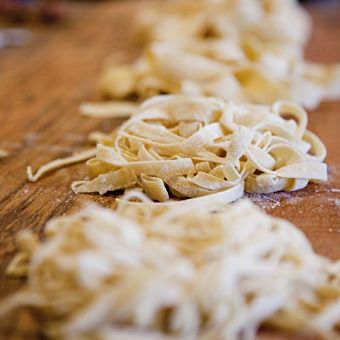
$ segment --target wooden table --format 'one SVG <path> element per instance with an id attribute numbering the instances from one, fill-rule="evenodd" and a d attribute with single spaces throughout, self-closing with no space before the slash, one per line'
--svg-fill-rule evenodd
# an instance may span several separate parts
<path id="1" fill-rule="evenodd" d="M 102 121 L 81 117 L 78 113 L 78 105 L 83 101 L 94 99 L 96 78 L 103 62 L 110 53 L 121 50 L 126 52 L 126 60 L 132 60 L 139 52 L 130 39 L 133 26 L 132 12 L 135 6 L 134 0 L 98 3 L 77 3 L 72 6 L 73 15 L 72 22 L 48 30 L 35 29 L 35 39 L 29 46 L 19 49 L 0 50 L 0 146 L 10 151 L 10 156 L 0 162 L 0 297 L 6 296 L 22 285 L 22 281 L 5 278 L 3 272 L 15 250 L 14 238 L 16 233 L 25 228 L 41 232 L 47 220 L 52 217 L 75 211 L 86 201 L 94 201 L 108 207 L 114 206 L 113 196 L 83 195 L 74 195 L 70 189 L 71 182 L 86 175 L 85 167 L 80 164 L 59 170 L 35 183 L 27 183 L 25 168 L 30 164 L 35 169 L 42 164 L 57 157 L 62 157 L 87 146 L 87 135 L 93 130 L 110 131 L 121 121 L 113 120 Z M 321 185 L 310 185 L 305 189 L 298 192 L 251 196 L 252 200 L 270 214 L 288 219 L 304 231 L 318 253 L 336 259 L 340 258 L 340 130 L 340 102 L 334 103 L 324 103 L 314 112 L 310 113 L 309 128 L 320 136 L 328 148 L 329 182 Z M 340 61 L 340 6 L 331 8 L 323 7 L 310 7 L 315 23 L 314 34 L 306 55 L 312 60 L 323 62 Z M 27 338 L 31 337 L 34 331 L 25 318 Z"/>

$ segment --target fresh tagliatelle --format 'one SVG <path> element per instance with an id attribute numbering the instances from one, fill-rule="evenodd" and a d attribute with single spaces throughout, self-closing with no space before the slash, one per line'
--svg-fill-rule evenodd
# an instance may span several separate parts
<path id="1" fill-rule="evenodd" d="M 311 21 L 307 11 L 294 0 L 188 0 L 184 1 L 178 0 L 165 1 L 142 4 L 137 17 L 144 39 L 148 41 L 171 41 L 189 37 L 202 39 L 215 38 L 227 38 L 234 37 L 241 41 L 248 38 L 256 38 L 262 41 L 273 42 L 283 44 L 288 44 L 293 48 L 303 47 L 307 42 L 311 33 Z"/>
<path id="2" fill-rule="evenodd" d="M 39 312 L 42 332 L 50 338 L 65 339 L 148 339 L 205 339 L 218 340 L 255 339 L 260 325 L 301 335 L 313 335 L 328 339 L 335 339 L 339 336 L 340 310 L 340 262 L 333 262 L 314 253 L 308 241 L 301 231 L 286 221 L 274 218 L 262 213 L 248 201 L 242 201 L 228 206 L 220 205 L 172 206 L 131 204 L 121 201 L 116 212 L 93 206 L 86 207 L 75 215 L 59 217 L 49 222 L 45 230 L 46 240 L 40 244 L 35 235 L 25 232 L 19 236 L 18 243 L 21 250 L 7 269 L 7 274 L 14 276 L 28 276 L 28 284 L 20 291 L 0 302 L 0 314 L 2 318 L 22 306 L 28 306 Z"/>
<path id="3" fill-rule="evenodd" d="M 317 136 L 306 129 L 307 123 L 307 114 L 299 105 L 285 101 L 279 101 L 270 106 L 265 106 L 245 104 L 239 105 L 219 99 L 184 95 L 168 95 L 155 97 L 143 103 L 137 112 L 111 135 L 97 135 L 97 148 L 96 157 L 88 160 L 87 165 L 90 179 L 85 181 L 77 181 L 72 184 L 74 193 L 95 193 L 104 194 L 109 191 L 140 187 L 153 200 L 163 202 L 172 197 L 179 198 L 193 198 L 204 197 L 211 199 L 224 197 L 225 202 L 234 200 L 242 195 L 243 191 L 255 193 L 268 193 L 282 190 L 291 191 L 305 187 L 309 181 L 316 182 L 327 180 L 327 166 L 323 161 L 326 155 L 326 149 Z"/>
<path id="4" fill-rule="evenodd" d="M 48 173 L 56 169 L 69 165 L 84 161 L 96 155 L 96 150 L 97 149 L 93 148 L 92 149 L 84 150 L 80 152 L 74 154 L 68 157 L 64 158 L 59 158 L 52 161 L 40 167 L 34 175 L 30 166 L 27 167 L 27 176 L 29 180 L 29 181 L 34 182 L 47 173 Z"/>
<path id="5" fill-rule="evenodd" d="M 126 99 L 133 95 L 143 100 L 152 96 L 165 93 L 174 94 L 192 94 L 218 97 L 240 103 L 244 102 L 264 104 L 270 104 L 277 100 L 286 99 L 294 101 L 309 109 L 317 108 L 321 100 L 336 100 L 340 98 L 340 64 L 325 65 L 303 61 L 304 47 L 309 35 L 309 17 L 295 1 L 287 0 L 270 0 L 266 1 L 254 0 L 195 0 L 193 1 L 172 1 L 140 8 L 141 26 L 148 40 L 140 57 L 134 64 L 121 64 L 116 61 L 107 64 L 100 79 L 100 89 L 104 96 L 114 99 Z"/>
<path id="6" fill-rule="evenodd" d="M 100 118 L 126 118 L 131 116 L 138 108 L 137 104 L 130 102 L 117 101 L 113 102 L 93 103 L 84 103 L 80 105 L 80 111 L 84 116 Z"/>

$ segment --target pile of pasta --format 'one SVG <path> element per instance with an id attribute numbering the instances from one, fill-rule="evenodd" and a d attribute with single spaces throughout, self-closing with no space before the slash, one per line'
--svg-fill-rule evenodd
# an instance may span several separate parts
<path id="1" fill-rule="evenodd" d="M 333 262 L 315 254 L 302 232 L 288 222 L 265 215 L 246 200 L 227 206 L 223 205 L 157 206 L 121 201 L 116 211 L 108 210 L 94 206 L 88 206 L 74 215 L 59 217 L 49 222 L 45 229 L 46 239 L 40 244 L 35 235 L 26 232 L 19 237 L 18 241 L 21 251 L 14 259 L 7 271 L 9 275 L 18 276 L 29 275 L 26 287 L 0 304 L 0 313 L 3 317 L 20 306 L 30 306 L 41 313 L 45 333 L 53 338 L 76 339 L 254 339 L 260 325 L 300 334 L 312 334 L 335 340 L 340 320 L 340 262 Z"/>
<path id="2" fill-rule="evenodd" d="M 307 123 L 307 116 L 303 108 L 292 102 L 280 101 L 268 106 L 246 104 L 238 105 L 221 99 L 184 95 L 165 95 L 152 98 L 143 103 L 138 111 L 111 135 L 98 134 L 96 156 L 87 161 L 90 179 L 85 181 L 76 181 L 71 185 L 75 193 L 103 193 L 140 186 L 153 200 L 164 202 L 171 197 L 182 198 L 195 198 L 215 194 L 211 199 L 220 199 L 226 202 L 236 199 L 243 194 L 243 185 L 246 192 L 267 193 L 284 190 L 291 191 L 305 187 L 309 181 L 316 182 L 327 180 L 327 166 L 323 161 L 326 155 L 326 149 L 317 136 L 306 129 Z"/>
<path id="3" fill-rule="evenodd" d="M 294 0 L 220 0 L 191 0 L 189 1 L 174 1 L 151 5 L 140 9 L 141 14 L 140 25 L 148 40 L 139 59 L 134 64 L 121 64 L 115 59 L 107 64 L 100 79 L 99 87 L 104 96 L 114 99 L 127 99 L 133 96 L 143 100 L 152 96 L 165 93 L 176 94 L 180 93 L 220 97 L 224 99 L 251 103 L 268 104 L 281 99 L 293 100 L 309 109 L 317 107 L 321 100 L 335 100 L 340 98 L 340 64 L 328 65 L 329 66 L 304 61 L 303 53 L 305 44 L 309 36 L 310 26 L 308 14 Z"/>
<path id="4" fill-rule="evenodd" d="M 201 39 L 218 38 L 235 38 L 241 41 L 248 38 L 257 38 L 263 41 L 287 44 L 296 49 L 302 48 L 308 41 L 311 31 L 311 21 L 307 12 L 294 0 L 190 0 L 184 1 L 176 0 L 156 2 L 142 4 L 137 17 L 140 27 L 142 37 L 147 41 L 165 41 L 183 39 L 188 37 Z"/>

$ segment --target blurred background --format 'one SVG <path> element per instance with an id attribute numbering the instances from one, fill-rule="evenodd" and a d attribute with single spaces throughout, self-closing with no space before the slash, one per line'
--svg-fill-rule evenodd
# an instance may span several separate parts
<path id="1" fill-rule="evenodd" d="M 68 5 L 65 1 L 55 0 L 0 0 L 0 48 L 15 47 L 19 47 L 28 44 L 32 39 L 32 26 L 39 25 L 48 25 L 60 23 L 62 21 L 67 17 L 68 13 L 67 9 Z"/>
<path id="2" fill-rule="evenodd" d="M 65 1 L 55 0 L 0 0 L 0 19 L 2 25 L 12 23 L 22 24 L 30 22 L 30 23 L 35 22 L 52 23 L 57 21 L 63 18 L 66 13 L 66 5 Z"/>
<path id="3" fill-rule="evenodd" d="M 32 38 L 32 29 L 43 26 L 47 29 L 52 26 L 65 25 L 67 22 L 72 21 L 72 9 L 76 3 L 80 3 L 82 0 L 76 0 L 72 1 L 66 0 L 0 0 L 0 48 L 17 47 L 28 44 Z M 325 6 L 340 5 L 340 0 L 300 0 L 300 2 L 307 5 Z M 99 2 L 100 0 L 88 0 L 83 2 L 89 4 Z M 122 0 L 119 2 L 126 1 L 132 1 L 130 0 Z"/>

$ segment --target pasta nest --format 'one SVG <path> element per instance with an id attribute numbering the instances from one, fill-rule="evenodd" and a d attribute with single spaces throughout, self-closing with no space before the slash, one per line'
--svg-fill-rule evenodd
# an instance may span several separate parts
<path id="1" fill-rule="evenodd" d="M 299 105 L 285 101 L 279 101 L 270 106 L 251 105 L 245 104 L 239 105 L 219 99 L 194 96 L 171 95 L 155 97 L 143 103 L 138 111 L 112 134 L 98 137 L 96 157 L 87 161 L 90 180 L 73 182 L 72 187 L 76 193 L 96 192 L 103 194 L 109 191 L 138 187 L 144 190 L 152 200 L 164 202 L 172 198 L 197 198 L 214 194 L 214 199 L 220 199 L 225 202 L 236 199 L 243 194 L 243 187 L 246 192 L 259 193 L 268 193 L 282 190 L 291 191 L 305 187 L 309 181 L 316 182 L 327 180 L 327 166 L 323 161 L 326 155 L 326 149 L 317 136 L 306 129 L 307 121 L 307 114 Z"/>
<path id="2" fill-rule="evenodd" d="M 210 0 L 194 1 L 178 1 L 141 7 L 139 17 L 139 26 L 146 41 L 141 55 L 133 64 L 124 64 L 116 55 L 109 59 L 100 78 L 99 87 L 104 96 L 115 99 L 125 99 L 135 95 L 140 101 L 162 93 L 177 94 L 189 94 L 219 97 L 228 100 L 261 104 L 270 104 L 280 99 L 292 100 L 309 109 L 315 109 L 322 100 L 336 100 L 340 98 L 340 64 L 326 65 L 304 61 L 304 48 L 310 34 L 310 22 L 308 14 L 295 1 L 285 0 L 259 1 L 255 0 L 221 1 Z"/>
<path id="3" fill-rule="evenodd" d="M 333 262 L 315 254 L 304 234 L 288 222 L 265 215 L 246 200 L 228 206 L 220 205 L 174 206 L 134 204 L 121 200 L 116 211 L 90 206 L 71 216 L 58 217 L 47 224 L 45 242 L 39 243 L 35 235 L 25 231 L 17 240 L 21 250 L 7 270 L 8 274 L 15 276 L 28 275 L 28 283 L 25 288 L 7 299 L 0 304 L 0 313 L 2 317 L 17 307 L 30 306 L 41 312 L 42 329 L 52 338 L 63 339 L 234 339 L 255 339 L 259 326 L 263 325 L 300 334 L 305 332 L 331 339 L 337 338 L 337 326 L 340 320 L 340 291 L 339 262 Z"/>

